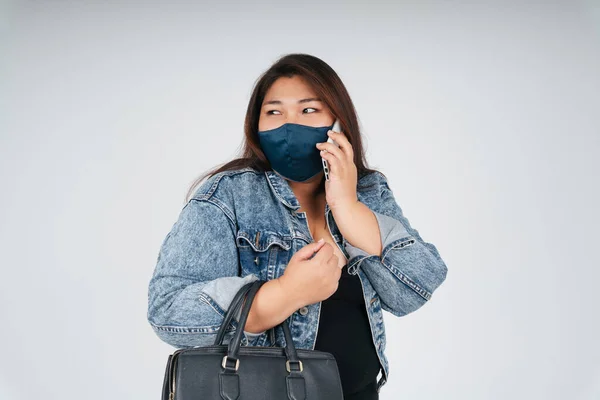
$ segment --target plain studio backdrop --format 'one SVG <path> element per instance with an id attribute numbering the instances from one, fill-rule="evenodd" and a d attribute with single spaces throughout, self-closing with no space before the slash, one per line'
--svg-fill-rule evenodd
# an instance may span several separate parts
<path id="1" fill-rule="evenodd" d="M 364 132 L 369 163 L 388 175 L 392 190 L 409 221 L 427 241 L 436 245 L 448 267 L 447 279 L 423 308 L 400 319 L 385 312 L 391 378 L 381 391 L 381 399 L 600 399 L 599 245 L 600 99 L 600 7 L 598 3 L 568 0 L 545 2 L 502 1 L 471 4 L 455 1 L 368 2 L 222 3 L 31 1 L 3 3 L 0 13 L 0 239 L 2 256 L 0 283 L 0 399 L 159 399 L 167 356 L 175 349 L 156 337 L 147 321 L 147 286 L 156 263 L 159 247 L 178 216 L 188 187 L 203 172 L 234 157 L 241 143 L 244 114 L 254 80 L 280 56 L 302 51 L 323 58 L 339 73 L 354 100 Z"/>

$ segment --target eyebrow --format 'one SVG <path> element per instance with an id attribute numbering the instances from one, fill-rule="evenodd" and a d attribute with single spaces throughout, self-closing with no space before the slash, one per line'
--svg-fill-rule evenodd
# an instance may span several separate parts
<path id="1" fill-rule="evenodd" d="M 298 101 L 298 104 L 310 102 L 315 101 L 321 101 L 321 99 L 319 98 L 306 98 Z M 267 102 L 262 103 L 264 104 L 262 105 L 277 104 L 279 105 L 283 103 L 279 100 L 271 100 Z"/>

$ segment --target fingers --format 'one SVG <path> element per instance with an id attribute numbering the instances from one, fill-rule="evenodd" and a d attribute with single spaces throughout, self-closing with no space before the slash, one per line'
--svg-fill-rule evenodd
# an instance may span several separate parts
<path id="1" fill-rule="evenodd" d="M 342 174 L 344 168 L 347 163 L 353 163 L 353 151 L 351 145 L 343 133 L 332 131 L 328 132 L 329 137 L 337 143 L 339 147 L 332 143 L 327 142 L 317 143 L 316 146 L 320 151 L 320 156 L 328 162 L 331 173 L 336 176 Z"/>
<path id="2" fill-rule="evenodd" d="M 326 262 L 330 259 L 332 254 L 333 254 L 333 248 L 331 244 L 325 242 L 315 255 L 315 256 L 312 258 L 317 260 L 317 262 Z"/>
<path id="3" fill-rule="evenodd" d="M 319 250 L 315 255 L 312 260 L 314 260 L 318 263 L 325 263 L 332 268 L 336 267 L 341 273 L 341 269 L 343 266 L 339 267 L 339 257 L 334 253 L 334 249 L 332 245 L 326 242 Z"/>
<path id="4" fill-rule="evenodd" d="M 345 135 L 342 132 L 330 131 L 328 133 L 329 137 L 335 141 L 339 146 L 343 153 L 353 160 L 353 150 L 352 146 Z"/>
<path id="5" fill-rule="evenodd" d="M 324 240 L 321 242 L 315 242 L 308 244 L 304 246 L 294 254 L 302 259 L 306 259 L 310 258 L 313 254 L 319 251 L 326 243 Z"/>
<path id="6" fill-rule="evenodd" d="M 328 260 L 328 264 L 332 267 L 338 267 L 337 269 L 339 269 L 339 259 L 337 256 L 338 255 L 333 254 L 331 258 Z"/>
<path id="7" fill-rule="evenodd" d="M 338 170 L 340 166 L 339 163 L 339 159 L 335 155 L 330 153 L 326 151 L 321 151 L 320 155 L 323 159 L 327 160 L 329 169 L 332 174 L 332 175 L 336 176 L 340 175 Z"/>
<path id="8" fill-rule="evenodd" d="M 346 158 L 346 154 L 339 148 L 334 144 L 333 143 L 325 142 L 319 142 L 321 143 L 317 143 L 316 147 L 321 150 L 320 153 L 322 157 L 324 153 L 325 154 L 333 154 L 336 158 L 341 159 L 342 159 Z"/>

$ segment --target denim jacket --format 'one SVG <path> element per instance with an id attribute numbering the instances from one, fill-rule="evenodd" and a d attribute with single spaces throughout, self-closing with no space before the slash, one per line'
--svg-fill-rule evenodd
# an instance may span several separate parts
<path id="1" fill-rule="evenodd" d="M 208 346 L 213 344 L 224 315 L 237 291 L 245 284 L 258 279 L 271 280 L 281 276 L 294 253 L 304 246 L 314 241 L 309 230 L 306 213 L 296 211 L 301 207 L 298 200 L 285 179 L 273 171 L 259 172 L 250 168 L 218 173 L 204 181 L 184 207 L 161 245 L 155 269 L 148 288 L 148 321 L 160 339 L 177 348 Z M 377 385 L 378 392 L 388 379 L 389 367 L 385 354 L 386 340 L 382 309 L 400 317 L 413 312 L 430 300 L 433 292 L 446 278 L 447 268 L 434 245 L 424 241 L 403 214 L 384 176 L 375 171 L 360 177 L 357 188 L 357 198 L 373 211 L 379 225 L 382 243 L 382 255 L 370 254 L 352 245 L 341 235 L 327 203 L 325 210 L 327 225 L 336 244 L 348 259 L 348 272 L 360 277 L 373 342 L 379 358 L 382 373 Z M 321 301 L 299 309 L 287 318 L 295 346 L 304 349 L 314 349 L 319 322 Z M 244 332 L 242 345 L 285 347 L 282 328 L 256 333 Z M 228 343 L 237 327 L 238 317 L 229 326 L 223 343 Z"/>

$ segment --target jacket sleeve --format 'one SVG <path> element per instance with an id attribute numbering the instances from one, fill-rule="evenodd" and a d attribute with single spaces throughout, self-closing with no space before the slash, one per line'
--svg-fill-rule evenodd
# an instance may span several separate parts
<path id="1" fill-rule="evenodd" d="M 382 175 L 380 186 L 380 202 L 376 211 L 372 210 L 378 221 L 382 243 L 382 251 L 381 255 L 370 254 L 359 248 L 345 241 L 345 248 L 349 255 L 348 270 L 349 274 L 357 274 L 359 266 L 366 275 L 381 299 L 383 309 L 397 316 L 402 316 L 417 310 L 429 300 L 436 289 L 445 280 L 447 273 L 447 268 L 438 251 L 434 245 L 423 240 L 417 230 L 412 228 L 408 220 L 403 213 L 386 181 Z"/>
<path id="2" fill-rule="evenodd" d="M 259 278 L 253 274 L 243 277 L 238 276 L 239 260 L 234 231 L 234 224 L 222 209 L 223 205 L 210 199 L 191 199 L 182 209 L 178 218 L 164 240 L 159 251 L 156 266 L 148 287 L 148 321 L 159 338 L 172 346 L 181 348 L 213 345 L 224 316 L 234 296 L 243 285 Z M 239 320 L 239 311 L 231 323 L 222 343 L 227 344 L 233 336 Z M 262 333 L 255 333 L 244 332 L 242 343 L 250 346 Z"/>

